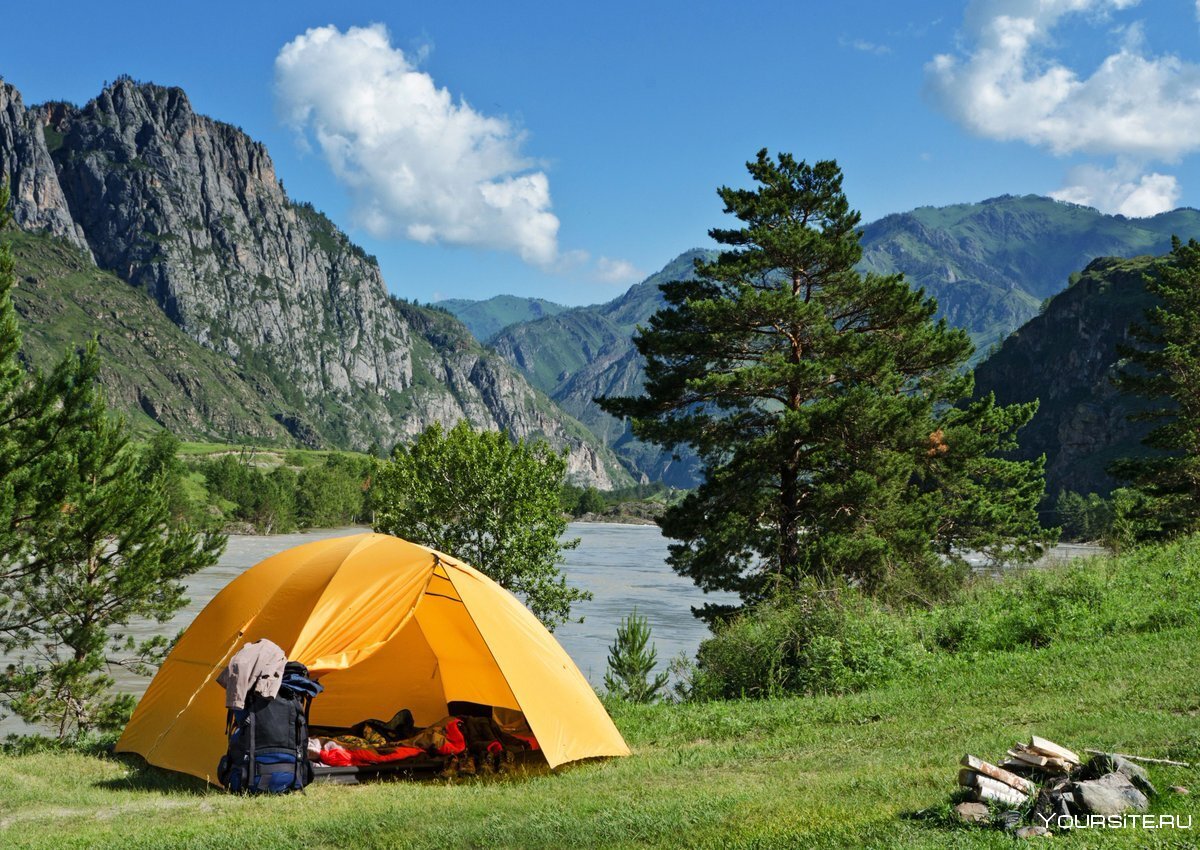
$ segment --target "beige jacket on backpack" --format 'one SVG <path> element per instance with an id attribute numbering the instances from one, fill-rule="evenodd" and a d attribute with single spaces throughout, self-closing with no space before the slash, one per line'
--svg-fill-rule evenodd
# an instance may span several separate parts
<path id="1" fill-rule="evenodd" d="M 226 708 L 238 710 L 244 708 L 246 699 L 253 689 L 267 699 L 272 699 L 278 694 L 287 659 L 282 649 L 270 640 L 263 639 L 245 645 L 233 656 L 228 665 L 217 678 L 217 683 L 226 689 Z"/>

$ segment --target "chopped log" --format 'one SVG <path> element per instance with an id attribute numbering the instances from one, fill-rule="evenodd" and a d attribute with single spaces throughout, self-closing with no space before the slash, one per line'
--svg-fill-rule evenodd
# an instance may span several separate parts
<path id="1" fill-rule="evenodd" d="M 1027 795 L 989 777 L 967 768 L 963 768 L 959 770 L 958 779 L 961 786 L 973 789 L 977 797 L 982 800 L 992 800 L 1002 803 L 1015 806 L 1025 803 L 1028 799 Z"/>
<path id="2" fill-rule="evenodd" d="M 999 767 L 1011 771 L 1029 771 L 1035 768 L 1028 763 L 1009 758 L 999 763 Z"/>
<path id="3" fill-rule="evenodd" d="M 1103 751 L 1092 749 L 1086 749 L 1085 752 L 1091 755 L 1106 756 L 1117 756 L 1128 760 L 1141 762 L 1190 768 L 1192 764 L 1183 762 L 1166 759 L 1153 758 L 1122 753 L 1110 753 Z"/>
<path id="4" fill-rule="evenodd" d="M 1040 755 L 1021 748 L 1014 747 L 1008 751 L 1007 755 L 1014 760 L 1039 769 L 1046 773 L 1053 774 L 1069 774 L 1073 766 L 1064 760 Z"/>
<path id="5" fill-rule="evenodd" d="M 1061 759 L 1079 766 L 1083 761 L 1077 754 L 1051 741 L 1033 735 L 1027 748 L 1050 757 Z"/>
<path id="6" fill-rule="evenodd" d="M 1036 784 L 1005 769 L 991 764 L 976 757 L 968 754 L 963 756 L 960 764 L 1007 785 L 1022 793 L 1031 794 L 1036 790 Z"/>

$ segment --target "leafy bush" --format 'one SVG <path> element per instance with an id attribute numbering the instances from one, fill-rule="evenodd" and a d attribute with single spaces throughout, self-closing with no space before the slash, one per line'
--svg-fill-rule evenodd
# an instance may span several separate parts
<path id="1" fill-rule="evenodd" d="M 1153 631 L 1200 623 L 1200 539 L 1193 538 L 1168 546 L 1144 548 L 1118 557 L 1098 557 L 1077 561 L 1063 567 L 1015 572 L 998 580 L 981 580 L 953 603 L 910 615 L 928 649 L 955 652 L 980 652 L 1045 646 L 1062 641 L 1084 641 L 1112 634 Z"/>
<path id="2" fill-rule="evenodd" d="M 902 618 L 892 615 L 848 586 L 820 589 L 814 584 L 807 584 L 798 595 L 765 603 L 744 611 L 727 623 L 717 626 L 715 636 L 701 644 L 690 685 L 691 695 L 698 698 L 728 698 L 793 694 L 850 693 L 884 682 L 910 666 L 922 650 Z"/>

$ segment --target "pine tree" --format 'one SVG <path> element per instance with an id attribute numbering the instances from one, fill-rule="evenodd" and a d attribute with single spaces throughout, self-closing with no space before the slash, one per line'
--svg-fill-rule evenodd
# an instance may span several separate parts
<path id="1" fill-rule="evenodd" d="M 134 702 L 129 694 L 113 694 L 111 670 L 120 667 L 147 676 L 165 653 L 167 641 L 161 637 L 138 642 L 123 631 L 134 618 L 167 622 L 187 601 L 182 579 L 216 562 L 226 539 L 215 532 L 197 533 L 173 519 L 167 493 L 169 481 L 161 475 L 147 482 L 143 454 L 128 442 L 122 422 L 111 417 L 100 401 L 90 426 L 65 435 L 71 446 L 68 491 L 55 516 L 41 529 L 29 561 L 35 581 L 14 587 L 16 605 L 36 616 L 22 629 L 8 632 L 5 649 L 18 652 L 20 660 L 0 677 L 0 689 L 12 710 L 28 723 L 56 725 L 60 736 L 91 729 L 117 729 L 127 719 Z"/>
<path id="2" fill-rule="evenodd" d="M 669 674 L 662 672 L 650 678 L 657 660 L 656 647 L 650 643 L 651 631 L 647 618 L 638 614 L 635 608 L 628 617 L 622 619 L 618 627 L 615 640 L 609 650 L 607 669 L 604 678 L 604 687 L 609 695 L 629 702 L 642 703 L 653 702 L 667 682 Z"/>
<path id="3" fill-rule="evenodd" d="M 1195 239 L 1184 243 L 1175 237 L 1170 255 L 1157 263 L 1146 279 L 1146 290 L 1158 298 L 1158 304 L 1147 311 L 1145 324 L 1132 324 L 1129 335 L 1140 345 L 1124 347 L 1118 351 L 1128 362 L 1114 380 L 1121 391 L 1150 399 L 1156 406 L 1131 418 L 1160 422 L 1143 441 L 1153 454 L 1117 460 L 1108 471 L 1116 477 L 1129 482 L 1139 495 L 1127 494 L 1120 514 L 1127 542 L 1166 539 L 1200 531 L 1200 244 Z"/>
<path id="4" fill-rule="evenodd" d="M 647 366 L 644 396 L 600 399 L 604 410 L 632 418 L 635 435 L 667 447 L 691 446 L 703 461 L 704 483 L 662 517 L 663 533 L 679 542 L 671 546 L 671 565 L 706 590 L 733 590 L 752 603 L 794 586 L 804 577 L 848 577 L 872 589 L 928 595 L 964 572 L 957 552 L 982 548 L 997 557 L 1031 557 L 1042 537 L 1034 509 L 1042 494 L 1041 462 L 1020 463 L 998 459 L 997 453 L 1015 447 L 1014 432 L 1032 417 L 1036 404 L 999 408 L 990 396 L 969 403 L 974 379 L 964 367 L 973 348 L 966 334 L 934 319 L 936 304 L 896 275 L 861 274 L 854 267 L 861 257 L 859 217 L 842 193 L 842 173 L 832 160 L 809 165 L 785 153 L 772 160 L 764 149 L 748 167 L 755 189 L 720 188 L 717 193 L 742 227 L 710 230 L 710 237 L 728 248 L 713 262 L 696 262 L 696 279 L 663 285 L 666 304 L 634 338 Z M 729 609 L 711 605 L 702 610 L 710 617 Z"/>

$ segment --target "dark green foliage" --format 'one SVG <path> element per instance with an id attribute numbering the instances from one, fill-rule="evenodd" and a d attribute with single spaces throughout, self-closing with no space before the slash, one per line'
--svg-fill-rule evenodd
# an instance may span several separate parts
<path id="1" fill-rule="evenodd" d="M 623 618 L 618 626 L 615 639 L 609 650 L 607 668 L 604 678 L 604 686 L 608 695 L 628 702 L 647 703 L 656 701 L 668 678 L 667 672 L 660 672 L 651 678 L 657 659 L 656 647 L 650 643 L 651 631 L 647 618 L 638 614 L 635 606 L 629 617 Z"/>
<path id="2" fill-rule="evenodd" d="M 382 465 L 374 479 L 375 529 L 423 544 L 466 561 L 524 600 L 529 609 L 550 629 L 570 619 L 571 605 L 592 595 L 568 585 L 560 570 L 562 549 L 575 547 L 579 540 L 561 541 L 567 526 L 558 503 L 566 468 L 565 459 L 543 442 L 512 441 L 505 432 L 474 432 L 468 424 L 462 421 L 447 433 L 437 424 L 424 431 L 411 446 L 397 446 L 390 461 Z"/>
<path id="3" fill-rule="evenodd" d="M 847 585 L 821 589 L 810 583 L 790 599 L 765 603 L 715 627 L 715 636 L 702 643 L 690 684 L 691 697 L 706 699 L 854 692 L 883 682 L 912 665 L 920 653 L 912 629 L 901 618 L 891 615 Z"/>
<path id="4" fill-rule="evenodd" d="M 1140 525 L 1128 528 L 1135 541 L 1167 539 L 1200 531 L 1200 244 L 1193 239 L 1186 243 L 1175 238 L 1170 256 L 1157 263 L 1146 282 L 1146 290 L 1159 301 L 1146 312 L 1146 324 L 1132 326 L 1130 333 L 1138 344 L 1121 349 L 1129 364 L 1117 377 L 1116 384 L 1123 392 L 1149 399 L 1155 406 L 1137 415 L 1138 419 L 1158 423 L 1142 442 L 1158 454 L 1120 460 L 1111 466 L 1113 475 L 1130 483 L 1146 497 Z"/>
<path id="5" fill-rule="evenodd" d="M 343 454 L 330 453 L 322 465 L 305 467 L 298 475 L 295 498 L 298 521 L 302 527 L 336 527 L 367 520 L 365 498 L 370 482 L 370 462 L 365 458 L 360 461 Z"/>
<path id="6" fill-rule="evenodd" d="M 286 466 L 268 472 L 253 465 L 247 457 L 228 454 L 202 467 L 209 494 L 232 503 L 230 518 L 249 524 L 262 533 L 281 533 L 293 530 L 297 527 L 297 474 Z"/>
<path id="7" fill-rule="evenodd" d="M 596 488 L 592 487 L 588 487 L 581 490 L 578 500 L 573 508 L 572 513 L 576 517 L 591 513 L 598 513 L 604 510 L 606 506 L 606 500 Z"/>
<path id="8" fill-rule="evenodd" d="M 732 590 L 752 604 L 799 585 L 805 577 L 853 579 L 869 590 L 931 598 L 947 592 L 964 572 L 958 553 L 971 548 L 1005 559 L 1032 557 L 1043 537 L 1034 510 L 1042 494 L 1041 463 L 999 460 L 998 453 L 1015 447 L 1014 433 L 1033 416 L 1037 404 L 998 407 L 990 396 L 955 408 L 972 390 L 972 375 L 961 370 L 972 350 L 966 334 L 933 320 L 937 304 L 909 288 L 902 276 L 863 275 L 854 268 L 861 256 L 858 214 L 846 202 L 836 162 L 808 165 L 782 153 L 774 162 L 764 150 L 747 166 L 757 185 L 753 190 L 719 189 L 719 195 L 743 227 L 709 231 L 712 238 L 729 247 L 713 262 L 697 261 L 695 278 L 662 285 L 666 305 L 634 339 L 646 362 L 645 395 L 601 400 L 607 412 L 633 418 L 635 435 L 668 448 L 687 446 L 703 460 L 706 481 L 665 512 L 660 525 L 677 543 L 671 547 L 670 564 L 706 590 Z M 706 605 L 709 617 L 729 612 Z"/>
<path id="9" fill-rule="evenodd" d="M 200 520 L 203 516 L 203 510 L 189 499 L 183 482 L 188 470 L 178 456 L 180 441 L 174 435 L 164 429 L 155 432 L 142 450 L 141 462 L 143 483 L 157 486 L 166 502 L 169 514 L 175 521 Z"/>
<path id="10" fill-rule="evenodd" d="M 1114 515 L 1112 502 L 1096 493 L 1090 493 L 1086 496 L 1072 491 L 1061 491 L 1055 503 L 1055 523 L 1061 527 L 1061 538 L 1066 541 L 1077 542 L 1102 540 L 1108 537 L 1113 524 Z"/>

